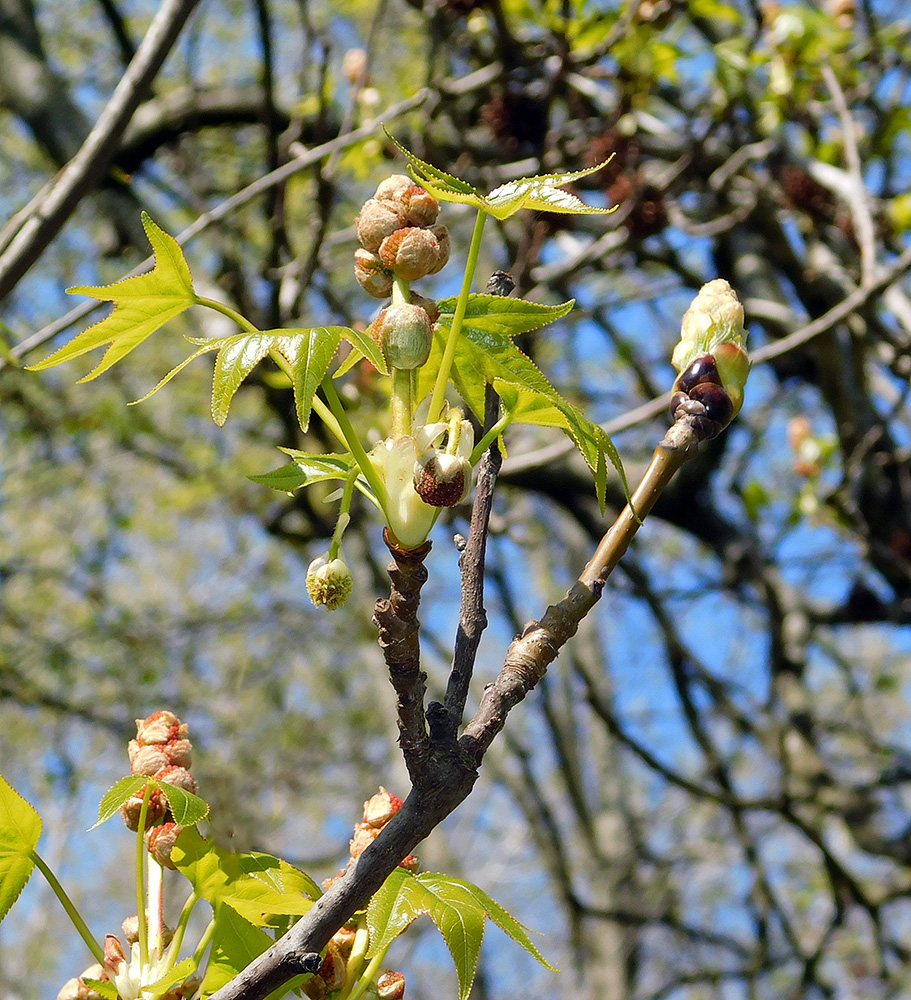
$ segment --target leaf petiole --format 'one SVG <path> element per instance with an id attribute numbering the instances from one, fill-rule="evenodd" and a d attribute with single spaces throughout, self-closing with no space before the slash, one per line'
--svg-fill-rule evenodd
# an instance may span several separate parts
<path id="1" fill-rule="evenodd" d="M 202 296 L 196 295 L 195 300 L 196 304 L 212 309 L 231 319 L 246 332 L 250 334 L 258 334 L 262 332 L 257 328 L 248 320 L 239 313 L 225 304 L 213 299 Z"/>
<path id="2" fill-rule="evenodd" d="M 103 965 L 104 953 L 102 948 L 93 936 L 81 915 L 50 868 L 36 851 L 29 851 L 29 856 L 46 880 L 57 897 L 70 919 L 89 949 L 96 962 Z"/>
<path id="3" fill-rule="evenodd" d="M 331 376 L 326 376 L 321 384 L 328 406 L 338 423 L 344 442 L 357 463 L 362 473 L 374 492 L 378 502 L 385 511 L 388 501 L 387 492 L 353 427 L 336 390 Z"/>
<path id="4" fill-rule="evenodd" d="M 427 422 L 431 423 L 439 420 L 443 405 L 447 386 L 463 321 L 466 313 L 472 282 L 479 258 L 483 231 L 488 215 L 487 211 L 479 210 L 474 229 L 468 255 L 463 281 L 443 355 L 436 377 L 433 389 Z"/>
<path id="5" fill-rule="evenodd" d="M 167 966 L 168 972 L 175 965 L 183 940 L 190 917 L 199 899 L 198 895 L 194 889 L 188 897 L 183 907 L 171 942 L 167 952 Z"/>
<path id="6" fill-rule="evenodd" d="M 473 450 L 469 460 L 472 466 L 475 466 L 485 452 L 497 438 L 499 438 L 512 421 L 510 415 L 504 413 L 483 437 L 478 441 Z"/>
<path id="7" fill-rule="evenodd" d="M 388 946 L 375 955 L 371 960 L 364 972 L 363 972 L 346 1000 L 359 1000 L 366 990 L 371 984 L 379 971 L 388 950 Z"/>
<path id="8" fill-rule="evenodd" d="M 148 934 L 148 925 L 146 917 L 145 882 L 145 850 L 144 837 L 152 788 L 151 782 L 144 786 L 137 831 L 136 867 L 135 876 L 136 880 L 138 935 L 140 950 L 141 962 L 143 967 L 147 966 L 149 961 Z"/>

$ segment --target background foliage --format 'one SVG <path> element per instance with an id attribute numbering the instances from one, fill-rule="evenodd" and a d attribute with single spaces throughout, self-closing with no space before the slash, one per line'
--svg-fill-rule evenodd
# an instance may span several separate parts
<path id="1" fill-rule="evenodd" d="M 904 270 L 889 290 L 869 291 L 908 247 L 911 28 L 898 0 L 785 4 L 641 2 L 203 0 L 133 119 L 107 176 L 96 177 L 65 228 L 3 301 L 2 337 L 18 345 L 72 308 L 63 287 L 115 281 L 145 257 L 140 208 L 174 234 L 275 168 L 418 95 L 411 110 L 387 118 L 391 130 L 420 155 L 487 190 L 522 174 L 585 167 L 615 153 L 609 168 L 578 183 L 585 200 L 621 206 L 611 217 L 518 215 L 490 227 L 488 270 L 510 269 L 524 298 L 555 304 L 575 296 L 581 309 L 523 344 L 560 390 L 613 430 L 633 481 L 667 423 L 656 399 L 672 384 L 669 356 L 683 310 L 702 281 L 722 275 L 740 292 L 758 357 L 741 417 L 666 493 L 598 608 L 486 763 L 476 793 L 421 851 L 425 866 L 473 880 L 547 938 L 542 950 L 564 972 L 556 978 L 489 937 L 474 995 L 605 998 L 905 996 L 911 924 L 909 616 L 911 612 L 911 300 Z M 166 704 L 192 725 L 197 775 L 230 847 L 280 853 L 320 878 L 336 870 L 363 798 L 403 782 L 387 688 L 369 619 L 386 555 L 361 505 L 345 542 L 358 576 L 353 602 L 331 617 L 309 608 L 302 581 L 308 560 L 325 549 L 332 517 L 310 493 L 283 498 L 244 479 L 279 465 L 275 445 L 315 451 L 329 442 L 316 418 L 302 441 L 287 380 L 263 366 L 241 387 L 223 431 L 208 416 L 209 371 L 202 360 L 148 403 L 126 409 L 188 352 L 182 337 L 231 334 L 218 318 L 194 310 L 90 387 L 73 386 L 74 372 L 22 373 L 15 350 L 0 372 L 0 761 L 9 780 L 42 807 L 49 858 L 80 886 L 93 927 L 117 929 L 125 891 L 113 828 L 94 832 L 98 856 L 79 856 L 99 792 L 125 771 L 131 720 Z M 226 213 L 186 246 L 193 272 L 262 327 L 368 323 L 374 305 L 358 292 L 351 269 L 356 208 L 401 161 L 378 129 Z M 65 21 L 51 0 L 0 0 L 1 206 L 12 218 L 75 153 L 116 84 L 155 11 L 147 0 L 72 0 Z M 510 439 L 491 540 L 490 628 L 481 651 L 478 684 L 495 675 L 508 639 L 576 576 L 604 527 L 587 472 L 559 437 L 526 427 Z M 54 904 L 33 882 L 17 921 L 0 930 L 0 995 L 25 1000 L 47 996 L 86 964 L 77 947 L 59 943 Z M 428 671 L 446 662 L 454 626 L 456 512 L 437 526 L 424 607 Z M 444 956 L 430 943 L 413 959 L 400 953 L 414 999 L 456 988 Z M 346 387 L 363 428 L 375 427 L 384 400 L 377 382 L 353 372 Z M 816 337 L 786 339 L 862 288 L 856 307 Z M 454 247 L 466 248 L 470 215 L 445 208 Z M 439 297 L 455 292 L 444 269 L 431 289 Z"/>

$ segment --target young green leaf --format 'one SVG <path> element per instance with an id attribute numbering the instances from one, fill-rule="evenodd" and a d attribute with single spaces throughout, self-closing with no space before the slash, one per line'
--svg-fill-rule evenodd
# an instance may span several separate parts
<path id="1" fill-rule="evenodd" d="M 141 993 L 141 1000 L 156 1000 L 167 995 L 175 987 L 183 984 L 196 970 L 196 966 L 192 959 L 188 957 L 177 964 L 164 976 L 154 983 L 142 988 Z M 117 993 L 115 988 L 114 995 L 116 1000 Z"/>
<path id="2" fill-rule="evenodd" d="M 292 449 L 282 448 L 280 450 L 292 457 L 293 461 L 269 473 L 249 476 L 252 481 L 270 488 L 289 493 L 316 483 L 331 480 L 347 480 L 350 471 L 355 464 L 354 458 L 349 454 L 310 454 Z M 372 502 L 376 502 L 372 492 L 363 477 L 358 479 L 355 485 Z"/>
<path id="3" fill-rule="evenodd" d="M 128 799 L 135 795 L 145 786 L 149 779 L 140 775 L 130 775 L 119 780 L 104 794 L 99 804 L 98 821 L 89 829 L 94 829 L 101 825 L 113 816 Z"/>
<path id="4" fill-rule="evenodd" d="M 155 224 L 147 214 L 142 213 L 142 222 L 154 253 L 155 264 L 151 272 L 122 280 L 107 286 L 79 286 L 68 289 L 68 293 L 79 294 L 114 303 L 112 314 L 81 333 L 38 364 L 29 366 L 30 370 L 41 370 L 71 360 L 105 344 L 110 344 L 101 361 L 81 382 L 94 379 L 124 357 L 167 322 L 197 302 L 190 272 L 178 243 Z"/>
<path id="5" fill-rule="evenodd" d="M 303 914 L 321 894 L 319 887 L 305 874 L 284 861 L 265 854 L 236 854 L 223 850 L 202 837 L 191 826 L 180 834 L 172 851 L 172 861 L 191 883 L 199 895 L 211 904 L 216 913 L 221 905 L 227 905 L 243 915 L 245 919 L 258 926 L 265 924 L 268 916 L 275 914 Z"/>
<path id="6" fill-rule="evenodd" d="M 386 131 L 389 138 L 409 162 L 409 168 L 415 180 L 440 201 L 466 203 L 503 220 L 523 208 L 534 209 L 564 214 L 610 214 L 617 207 L 603 208 L 589 206 L 570 193 L 560 190 L 563 186 L 599 170 L 606 165 L 610 158 L 596 165 L 576 171 L 524 177 L 500 186 L 485 197 L 472 186 L 419 158 Z"/>
<path id="7" fill-rule="evenodd" d="M 551 968 L 528 938 L 526 928 L 484 892 L 470 883 L 437 873 L 423 873 L 416 876 L 401 868 L 393 872 L 371 900 L 367 912 L 367 922 L 370 933 L 369 957 L 383 953 L 395 938 L 422 914 L 429 914 L 442 934 L 455 963 L 459 984 L 459 1000 L 466 1000 L 471 989 L 484 932 L 485 917 L 489 917 L 542 964 Z"/>
<path id="8" fill-rule="evenodd" d="M 27 883 L 34 866 L 32 855 L 40 838 L 42 822 L 34 808 L 11 787 L 0 774 L 0 921 L 5 917 Z"/>
<path id="9" fill-rule="evenodd" d="M 308 428 L 313 396 L 326 374 L 342 338 L 357 333 L 344 327 L 331 327 L 284 329 L 239 334 L 206 340 L 189 338 L 199 348 L 173 369 L 151 390 L 134 403 L 140 403 L 153 395 L 192 361 L 208 352 L 218 351 L 213 376 L 212 415 L 217 425 L 222 426 L 227 418 L 231 402 L 240 385 L 266 356 L 274 353 L 283 359 L 291 373 L 299 421 L 303 430 Z"/>
<path id="10" fill-rule="evenodd" d="M 550 305 L 501 296 L 481 294 L 469 294 L 462 330 L 472 329 L 477 335 L 490 331 L 506 337 L 511 337 L 537 329 L 556 321 L 570 313 L 576 300 L 569 300 L 558 305 Z M 448 331 L 451 327 L 457 302 L 456 296 L 439 301 L 439 327 Z"/>
<path id="11" fill-rule="evenodd" d="M 264 931 L 250 923 L 229 906 L 219 906 L 215 911 L 212 947 L 200 991 L 200 996 L 207 997 L 225 985 L 256 958 L 275 943 Z"/>
<path id="12" fill-rule="evenodd" d="M 87 987 L 97 993 L 105 1000 L 120 1000 L 119 994 L 115 984 L 110 981 L 103 981 L 84 977 L 80 977 Z"/>
<path id="13" fill-rule="evenodd" d="M 99 805 L 99 818 L 91 829 L 101 825 L 113 816 L 127 800 L 136 795 L 148 784 L 160 790 L 167 800 L 175 822 L 182 826 L 191 826 L 203 819 L 208 813 L 208 805 L 201 797 L 158 779 L 141 775 L 130 775 L 119 780 L 103 796 Z"/>

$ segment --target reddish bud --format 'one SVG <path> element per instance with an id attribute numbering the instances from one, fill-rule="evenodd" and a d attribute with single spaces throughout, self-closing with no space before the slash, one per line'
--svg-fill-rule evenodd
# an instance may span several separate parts
<path id="1" fill-rule="evenodd" d="M 379 833 L 379 828 L 371 827 L 364 823 L 358 823 L 355 827 L 354 836 L 349 843 L 349 847 L 350 855 L 352 859 L 358 858 L 376 838 Z"/>
<path id="2" fill-rule="evenodd" d="M 352 926 L 345 925 L 334 934 L 331 940 L 343 958 L 347 959 L 351 952 L 357 933 L 357 929 Z"/>
<path id="3" fill-rule="evenodd" d="M 165 749 L 168 744 L 159 744 L 141 745 L 135 740 L 131 740 L 128 747 L 132 773 L 148 776 L 152 776 L 158 771 L 169 764 L 170 760 Z"/>
<path id="4" fill-rule="evenodd" d="M 421 307 L 427 314 L 429 323 L 433 326 L 439 318 L 440 314 L 440 310 L 438 304 L 435 300 L 425 297 L 411 290 L 410 295 L 410 304 Z"/>
<path id="5" fill-rule="evenodd" d="M 358 238 L 364 248 L 370 251 L 376 251 L 384 240 L 404 225 L 404 212 L 394 203 L 370 198 L 363 206 L 357 218 L 356 223 Z"/>
<path id="6" fill-rule="evenodd" d="M 346 963 L 336 946 L 331 941 L 327 946 L 324 958 L 318 974 L 330 992 L 339 988 L 344 984 L 346 975 Z"/>
<path id="7" fill-rule="evenodd" d="M 383 970 L 377 979 L 376 984 L 380 1000 L 402 1000 L 405 992 L 405 978 L 402 972 L 388 970 Z"/>
<path id="8" fill-rule="evenodd" d="M 126 956 L 122 945 L 117 936 L 110 934 L 106 934 L 104 944 L 104 967 L 108 974 L 116 976 L 118 973 L 122 964 L 126 961 Z"/>
<path id="9" fill-rule="evenodd" d="M 414 182 L 409 176 L 401 174 L 396 174 L 389 177 L 380 182 L 375 193 L 374 198 L 380 200 L 392 200 L 396 201 L 400 200 L 405 191 L 414 186 Z"/>
<path id="10" fill-rule="evenodd" d="M 187 739 L 176 739 L 170 741 L 161 748 L 167 757 L 169 764 L 184 768 L 190 768 L 192 761 L 192 743 Z"/>
<path id="11" fill-rule="evenodd" d="M 419 868 L 419 859 L 415 856 L 410 854 L 400 861 L 398 868 L 399 867 L 403 868 L 413 873 L 417 872 Z"/>
<path id="12" fill-rule="evenodd" d="M 398 796 L 387 791 L 384 787 L 380 786 L 380 791 L 364 803 L 363 820 L 368 827 L 382 828 L 397 813 L 402 806 L 403 802 Z"/>
<path id="13" fill-rule="evenodd" d="M 195 794 L 197 789 L 197 784 L 194 778 L 186 768 L 173 765 L 168 765 L 154 774 L 155 778 L 169 784 Z"/>
<path id="14" fill-rule="evenodd" d="M 417 185 L 412 185 L 401 193 L 400 198 L 406 213 L 406 223 L 410 226 L 428 227 L 434 224 L 439 214 L 440 208 L 439 202 L 423 188 Z"/>
<path id="15" fill-rule="evenodd" d="M 127 828 L 134 832 L 138 830 L 143 798 L 143 792 L 141 792 L 127 800 L 120 808 L 120 813 Z M 167 811 L 167 803 L 158 789 L 152 789 L 149 800 L 146 821 L 146 826 L 151 827 L 163 819 Z"/>
<path id="16" fill-rule="evenodd" d="M 436 261 L 433 267 L 428 273 L 431 274 L 436 274 L 445 266 L 449 259 L 450 255 L 450 237 L 447 227 L 442 225 L 434 225 L 427 231 L 434 236 L 437 241 L 438 247 L 436 255 Z"/>
<path id="17" fill-rule="evenodd" d="M 155 744 L 162 744 L 178 736 L 177 730 L 180 726 L 179 719 L 171 711 L 161 710 L 153 713 L 143 720 L 136 720 L 137 730 L 137 740 L 140 745 Z"/>
<path id="18" fill-rule="evenodd" d="M 441 252 L 440 245 L 436 236 L 431 230 L 414 227 L 396 229 L 379 244 L 378 253 L 383 263 L 399 278 L 406 281 L 417 280 L 437 271 L 444 265 L 439 263 Z"/>
<path id="19" fill-rule="evenodd" d="M 171 821 L 155 827 L 147 831 L 144 838 L 146 847 L 150 854 L 161 866 L 174 870 L 175 867 L 171 860 L 171 852 L 178 836 L 184 828 Z"/>
<path id="20" fill-rule="evenodd" d="M 377 254 L 359 247 L 355 252 L 355 260 L 354 271 L 357 281 L 366 292 L 373 297 L 382 299 L 388 297 L 391 293 L 393 285 L 393 275 L 383 263 Z"/>

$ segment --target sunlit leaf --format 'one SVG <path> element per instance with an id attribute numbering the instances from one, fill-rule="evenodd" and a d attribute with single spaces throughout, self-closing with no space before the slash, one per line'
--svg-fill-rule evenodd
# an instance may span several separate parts
<path id="1" fill-rule="evenodd" d="M 33 853 L 39 841 L 42 825 L 40 817 L 33 807 L 23 798 L 0 775 L 0 921 L 5 917 L 27 883 L 34 866 Z"/>
<path id="2" fill-rule="evenodd" d="M 229 906 L 220 906 L 215 909 L 213 943 L 200 991 L 201 997 L 208 997 L 226 984 L 255 959 L 275 943 L 263 930 L 255 926 Z"/>
<path id="3" fill-rule="evenodd" d="M 177 964 L 162 978 L 154 983 L 142 988 L 140 992 L 140 1000 L 158 1000 L 168 994 L 175 987 L 183 984 L 189 976 L 195 972 L 197 967 L 192 958 L 186 958 Z"/>
<path id="4" fill-rule="evenodd" d="M 439 929 L 453 958 L 458 976 L 460 1000 L 466 1000 L 474 978 L 481 944 L 483 939 L 485 918 L 489 917 L 542 964 L 551 969 L 528 937 L 527 929 L 482 890 L 470 883 L 437 873 L 423 873 L 416 876 L 403 869 L 396 869 L 372 898 L 367 911 L 367 921 L 370 932 L 369 956 L 383 953 L 394 939 L 421 915 L 428 914 Z"/>
<path id="5" fill-rule="evenodd" d="M 114 983 L 110 981 L 103 981 L 85 977 L 80 977 L 86 986 L 100 995 L 105 1000 L 119 1000 L 119 994 Z"/>
<path id="6" fill-rule="evenodd" d="M 411 173 L 415 180 L 439 200 L 469 204 L 502 220 L 525 208 L 564 214 L 608 214 L 616 209 L 589 206 L 570 193 L 560 190 L 563 186 L 597 171 L 606 165 L 610 158 L 596 165 L 576 171 L 520 178 L 500 186 L 485 197 L 469 184 L 443 171 L 418 157 L 400 143 L 387 131 L 386 134 L 408 161 Z"/>
<path id="7" fill-rule="evenodd" d="M 462 330 L 469 328 L 478 333 L 492 331 L 508 338 L 540 328 L 569 314 L 574 307 L 575 301 L 569 300 L 558 305 L 550 305 L 502 296 L 479 294 L 471 294 L 468 299 Z M 439 321 L 440 328 L 450 329 L 457 302 L 457 297 L 451 297 L 438 302 L 440 313 Z"/>
<path id="8" fill-rule="evenodd" d="M 180 826 L 189 826 L 198 822 L 208 814 L 208 806 L 204 799 L 183 789 L 154 778 L 141 775 L 130 775 L 119 780 L 103 796 L 99 805 L 99 817 L 92 829 L 102 824 L 112 817 L 126 801 L 139 794 L 147 784 L 159 789 L 168 802 L 174 821 Z"/>
<path id="9" fill-rule="evenodd" d="M 197 302 L 190 273 L 179 244 L 155 224 L 147 214 L 142 213 L 142 222 L 154 253 L 155 263 L 152 271 L 105 286 L 79 286 L 68 289 L 71 294 L 80 294 L 115 303 L 112 313 L 104 319 L 81 333 L 41 362 L 29 367 L 33 370 L 40 370 L 71 360 L 105 344 L 110 344 L 101 361 L 90 373 L 80 380 L 84 382 L 95 378 L 129 353 L 167 322 Z"/>
<path id="10" fill-rule="evenodd" d="M 359 346 L 364 336 L 345 327 L 330 326 L 317 328 L 283 329 L 241 334 L 205 340 L 189 338 L 198 348 L 165 376 L 153 389 L 135 402 L 142 402 L 155 393 L 193 360 L 208 352 L 217 351 L 213 377 L 212 414 L 217 425 L 222 426 L 227 418 L 231 402 L 238 388 L 263 359 L 273 353 L 281 356 L 291 373 L 299 421 L 303 430 L 308 428 L 313 396 L 328 370 L 343 336 Z"/>
<path id="11" fill-rule="evenodd" d="M 346 480 L 355 462 L 352 456 L 345 454 L 311 454 L 291 449 L 280 449 L 294 460 L 272 472 L 248 477 L 254 482 L 278 490 L 290 493 L 297 489 L 328 480 Z"/>

